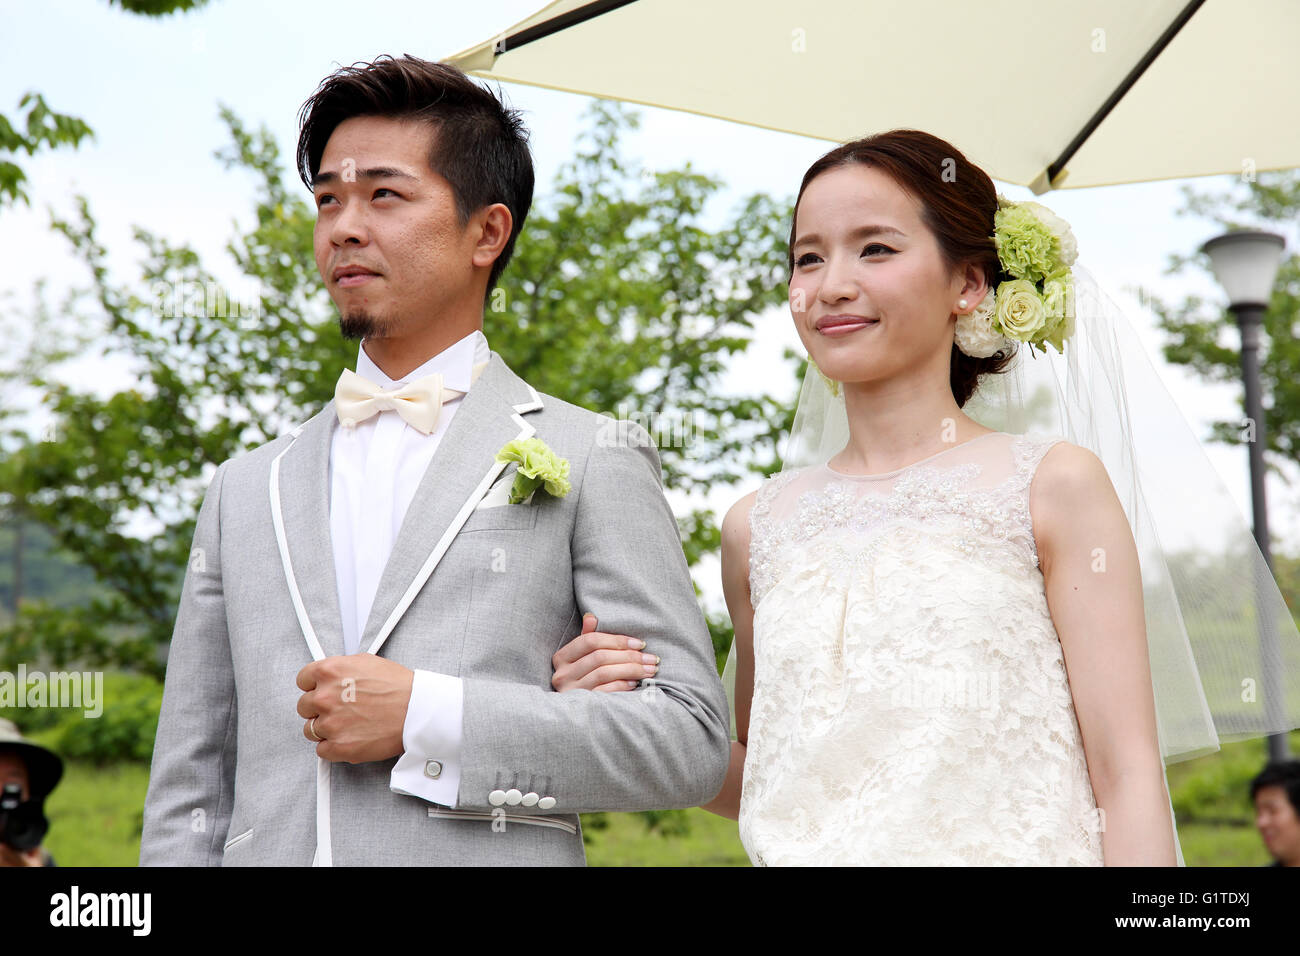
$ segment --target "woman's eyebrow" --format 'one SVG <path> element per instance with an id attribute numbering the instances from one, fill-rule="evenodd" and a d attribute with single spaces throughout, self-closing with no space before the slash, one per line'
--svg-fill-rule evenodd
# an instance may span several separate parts
<path id="1" fill-rule="evenodd" d="M 873 224 L 861 227 L 853 231 L 848 238 L 855 239 L 861 239 L 878 235 L 893 235 L 906 239 L 906 234 L 893 227 Z M 796 248 L 801 245 L 810 243 L 815 244 L 821 242 L 821 237 L 816 234 L 808 234 L 797 239 L 791 248 Z"/>

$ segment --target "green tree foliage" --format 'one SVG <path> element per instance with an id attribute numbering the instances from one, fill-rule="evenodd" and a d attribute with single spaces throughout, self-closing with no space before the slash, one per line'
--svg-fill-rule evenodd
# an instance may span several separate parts
<path id="1" fill-rule="evenodd" d="M 125 11 L 139 15 L 154 17 L 162 17 L 174 13 L 182 13 L 201 8 L 207 4 L 210 0 L 108 0 L 110 6 L 117 6 Z"/>
<path id="2" fill-rule="evenodd" d="M 753 448 L 772 450 L 789 413 L 761 392 L 742 398 L 717 394 L 717 383 L 729 362 L 748 347 L 757 313 L 785 303 L 785 236 L 791 208 L 760 194 L 748 197 L 722 228 L 712 233 L 700 223 L 708 200 L 724 184 L 687 169 L 656 172 L 630 168 L 617 153 L 618 135 L 639 125 L 636 116 L 605 100 L 592 104 L 593 133 L 577 146 L 575 160 L 563 170 L 553 192 L 530 215 L 514 259 L 489 301 L 486 328 L 494 347 L 536 387 L 594 410 L 638 419 L 657 437 L 667 486 L 690 492 L 743 479 L 755 463 Z M 684 520 L 689 549 L 714 550 L 717 528 L 697 515 Z M 770 471 L 775 457 L 766 458 L 761 469 Z"/>
<path id="3" fill-rule="evenodd" d="M 26 176 L 24 170 L 9 158 L 23 152 L 33 156 L 40 148 L 67 145 L 75 147 L 86 137 L 94 137 L 90 127 L 80 119 L 51 110 L 38 92 L 27 92 L 19 101 L 18 108 L 21 115 L 16 124 L 0 113 L 0 208 L 19 200 L 30 206 L 30 198 L 24 187 Z"/>

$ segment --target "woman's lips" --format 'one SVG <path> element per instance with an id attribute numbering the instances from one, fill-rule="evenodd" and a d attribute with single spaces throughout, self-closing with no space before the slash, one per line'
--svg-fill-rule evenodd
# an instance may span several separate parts
<path id="1" fill-rule="evenodd" d="M 879 325 L 879 320 L 871 320 L 853 316 L 829 317 L 818 322 L 817 331 L 824 335 L 846 335 L 859 330 Z"/>

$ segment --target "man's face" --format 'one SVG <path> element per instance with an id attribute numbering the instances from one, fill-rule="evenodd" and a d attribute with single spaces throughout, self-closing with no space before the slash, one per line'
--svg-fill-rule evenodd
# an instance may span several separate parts
<path id="1" fill-rule="evenodd" d="M 29 781 L 26 763 L 18 754 L 8 750 L 0 750 L 0 793 L 7 784 L 16 783 L 21 786 L 21 800 L 26 801 L 29 796 Z"/>
<path id="2" fill-rule="evenodd" d="M 1300 865 L 1300 818 L 1291 804 L 1283 787 L 1279 785 L 1259 787 L 1255 797 L 1257 827 L 1268 851 L 1275 858 L 1289 865 Z"/>
<path id="3" fill-rule="evenodd" d="M 325 146 L 313 191 L 318 213 L 314 236 L 315 259 L 328 291 L 339 310 L 342 332 L 348 338 L 406 336 L 476 297 L 481 308 L 482 290 L 475 291 L 473 268 L 474 240 L 469 229 L 460 227 L 449 182 L 428 168 L 428 155 L 434 130 L 428 123 L 362 115 L 339 123 Z"/>

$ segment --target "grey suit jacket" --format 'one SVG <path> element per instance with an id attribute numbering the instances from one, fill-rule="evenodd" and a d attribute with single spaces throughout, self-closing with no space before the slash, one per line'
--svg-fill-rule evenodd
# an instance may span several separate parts
<path id="1" fill-rule="evenodd" d="M 410 667 L 458 675 L 464 682 L 462 760 L 458 807 L 452 811 L 389 789 L 394 758 L 360 765 L 319 760 L 296 712 L 296 675 L 311 659 L 344 653 L 329 527 L 329 454 L 337 419 L 332 402 L 298 429 L 219 466 L 202 504 L 172 640 L 144 817 L 141 865 L 305 865 L 584 864 L 578 812 L 683 807 L 705 803 L 721 789 L 729 758 L 728 707 L 670 508 L 662 492 L 658 454 L 645 431 L 537 393 L 492 353 L 489 365 L 463 400 L 416 492 L 382 576 L 360 646 Z M 555 692 L 550 685 L 553 653 L 580 631 L 583 611 L 596 613 L 601 630 L 641 636 L 662 661 L 656 680 L 633 692 Z M 531 503 L 473 510 L 498 482 L 512 482 L 514 469 L 494 461 L 506 441 L 535 434 L 570 462 L 572 491 L 563 499 L 537 493 Z M 503 789 L 550 795 L 555 806 L 493 805 L 488 796 Z"/>

